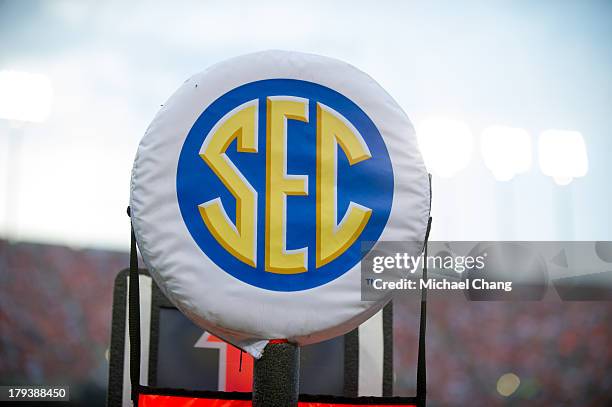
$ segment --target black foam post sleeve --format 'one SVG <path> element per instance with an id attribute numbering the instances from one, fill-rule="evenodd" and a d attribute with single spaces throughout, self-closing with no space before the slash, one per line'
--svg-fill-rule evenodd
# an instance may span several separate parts
<path id="1" fill-rule="evenodd" d="M 253 407 L 294 407 L 298 405 L 299 383 L 299 366 L 300 354 L 299 347 L 294 344 L 288 343 L 269 343 L 265 348 L 262 357 L 254 361 L 253 392 Z"/>

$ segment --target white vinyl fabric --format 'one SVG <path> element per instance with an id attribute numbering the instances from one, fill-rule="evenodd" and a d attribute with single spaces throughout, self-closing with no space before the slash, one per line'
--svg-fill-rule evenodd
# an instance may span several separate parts
<path id="1" fill-rule="evenodd" d="M 183 144 L 194 123 L 206 108 L 221 96 L 242 85 L 267 79 L 295 79 L 316 83 L 340 93 L 360 107 L 376 125 L 386 146 L 393 169 L 393 198 L 389 218 L 378 241 L 423 241 L 430 209 L 430 195 L 428 175 L 419 151 L 413 127 L 406 115 L 388 93 L 369 76 L 349 64 L 323 56 L 283 51 L 266 51 L 234 58 L 217 64 L 187 80 L 162 107 L 153 120 L 140 143 L 132 171 L 130 204 L 133 225 L 139 248 L 148 269 L 168 298 L 197 325 L 258 357 L 269 339 L 286 339 L 301 345 L 322 341 L 348 332 L 377 312 L 388 301 L 386 297 L 374 302 L 361 301 L 360 290 L 361 284 L 359 263 L 334 280 L 316 287 L 297 291 L 278 291 L 263 289 L 243 282 L 220 268 L 197 244 L 184 223 L 177 198 L 177 165 Z"/>

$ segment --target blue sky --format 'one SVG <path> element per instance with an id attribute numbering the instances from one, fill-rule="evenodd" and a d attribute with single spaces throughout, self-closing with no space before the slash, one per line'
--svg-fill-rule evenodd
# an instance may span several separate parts
<path id="1" fill-rule="evenodd" d="M 443 116 L 466 122 L 474 136 L 474 150 L 468 165 L 451 178 L 434 177 L 433 239 L 612 240 L 610 177 L 612 102 L 612 3 L 604 1 L 418 2 L 381 1 L 235 2 L 179 1 L 170 2 L 136 1 L 30 1 L 0 0 L 0 70 L 18 70 L 48 75 L 55 93 L 50 118 L 44 123 L 25 126 L 19 130 L 20 152 L 7 175 L 13 179 L 11 220 L 5 219 L 6 177 L 0 177 L 0 234 L 20 239 L 86 246 L 127 249 L 129 227 L 126 212 L 131 164 L 140 138 L 159 107 L 184 80 L 213 63 L 237 55 L 272 48 L 311 52 L 345 60 L 370 74 L 393 95 L 419 129 L 419 123 L 431 116 Z M 561 187 L 540 172 L 535 148 L 531 169 L 507 182 L 496 181 L 484 165 L 478 142 L 483 129 L 494 124 L 524 128 L 537 146 L 537 137 L 546 128 L 576 130 L 584 135 L 589 163 L 589 173 Z M 0 121 L 0 157 L 3 176 L 7 170 L 7 136 L 11 130 L 7 121 Z"/>

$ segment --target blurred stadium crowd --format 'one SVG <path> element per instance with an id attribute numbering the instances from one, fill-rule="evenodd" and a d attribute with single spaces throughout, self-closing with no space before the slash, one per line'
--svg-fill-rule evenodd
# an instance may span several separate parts
<path id="1" fill-rule="evenodd" d="M 116 273 L 128 264 L 128 257 L 126 253 L 91 250 L 76 250 L 65 247 L 25 243 L 9 244 L 3 240 L 0 244 L 1 261 L 2 269 L 0 273 L 0 385 L 29 384 L 71 384 L 71 399 L 82 405 L 104 405 L 108 363 L 106 353 L 109 346 L 113 279 Z"/>
<path id="2" fill-rule="evenodd" d="M 439 292 L 434 295 L 430 292 L 428 298 L 427 346 L 428 396 L 431 405 L 440 406 L 583 406 L 612 406 L 612 302 L 563 302 L 559 300 L 547 300 L 535 302 L 509 302 L 467 301 L 462 292 L 452 294 Z M 395 327 L 394 347 L 396 370 L 395 392 L 401 394 L 414 394 L 416 390 L 414 370 L 416 363 L 417 338 L 413 328 L 418 326 L 418 304 L 400 299 L 394 303 Z M 500 395 L 502 376 L 510 372 L 519 378 L 520 384 L 506 397 Z"/>
<path id="3" fill-rule="evenodd" d="M 428 397 L 430 406 L 502 406 L 523 405 L 546 406 L 600 406 L 612 404 L 612 302 L 470 302 L 458 294 L 430 295 L 428 319 Z M 106 389 L 113 281 L 116 273 L 128 265 L 127 253 L 93 250 L 76 250 L 67 247 L 0 241 L 0 384 L 70 384 L 74 405 L 104 405 Z M 415 395 L 418 305 L 413 298 L 398 299 L 394 305 L 395 393 L 401 395 Z M 500 394 L 500 377 L 512 372 L 521 382 L 507 397 Z"/>

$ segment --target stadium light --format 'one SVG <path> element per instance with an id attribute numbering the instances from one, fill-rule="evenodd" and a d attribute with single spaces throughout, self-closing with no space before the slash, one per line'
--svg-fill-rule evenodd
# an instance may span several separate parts
<path id="1" fill-rule="evenodd" d="M 39 123 L 44 121 L 49 116 L 53 93 L 51 84 L 49 80 L 45 75 L 14 71 L 5 70 L 0 72 L 0 119 L 4 119 L 17 122 L 30 122 Z"/>
<path id="2" fill-rule="evenodd" d="M 517 174 L 528 171 L 532 163 L 532 145 L 531 138 L 525 129 L 502 126 L 492 126 L 485 129 L 481 136 L 481 150 L 485 164 L 493 174 L 496 179 L 500 181 L 509 181 Z"/>
<path id="3" fill-rule="evenodd" d="M 447 118 L 437 117 L 433 117 L 425 120 L 417 126 L 417 135 L 420 149 L 427 167 L 434 173 L 445 178 L 451 177 L 468 165 L 472 155 L 474 142 L 472 133 L 468 125 L 461 121 Z"/>
<path id="4" fill-rule="evenodd" d="M 588 159 L 584 139 L 581 133 L 577 131 L 561 130 L 547 130 L 541 133 L 538 146 L 539 154 L 539 164 L 542 171 L 546 176 L 551 176 L 558 185 L 567 185 L 575 178 L 584 176 L 588 171 Z"/>
<path id="5" fill-rule="evenodd" d="M 53 92 L 50 80 L 45 75 L 7 70 L 1 70 L 0 75 L 0 119 L 8 120 L 12 126 L 7 135 L 7 156 L 5 196 L 5 235 L 10 240 L 13 236 L 13 224 L 17 224 L 18 207 L 16 201 L 18 183 L 16 172 L 19 167 L 19 144 L 23 135 L 23 125 L 29 123 L 40 123 L 46 120 L 50 114 Z"/>

